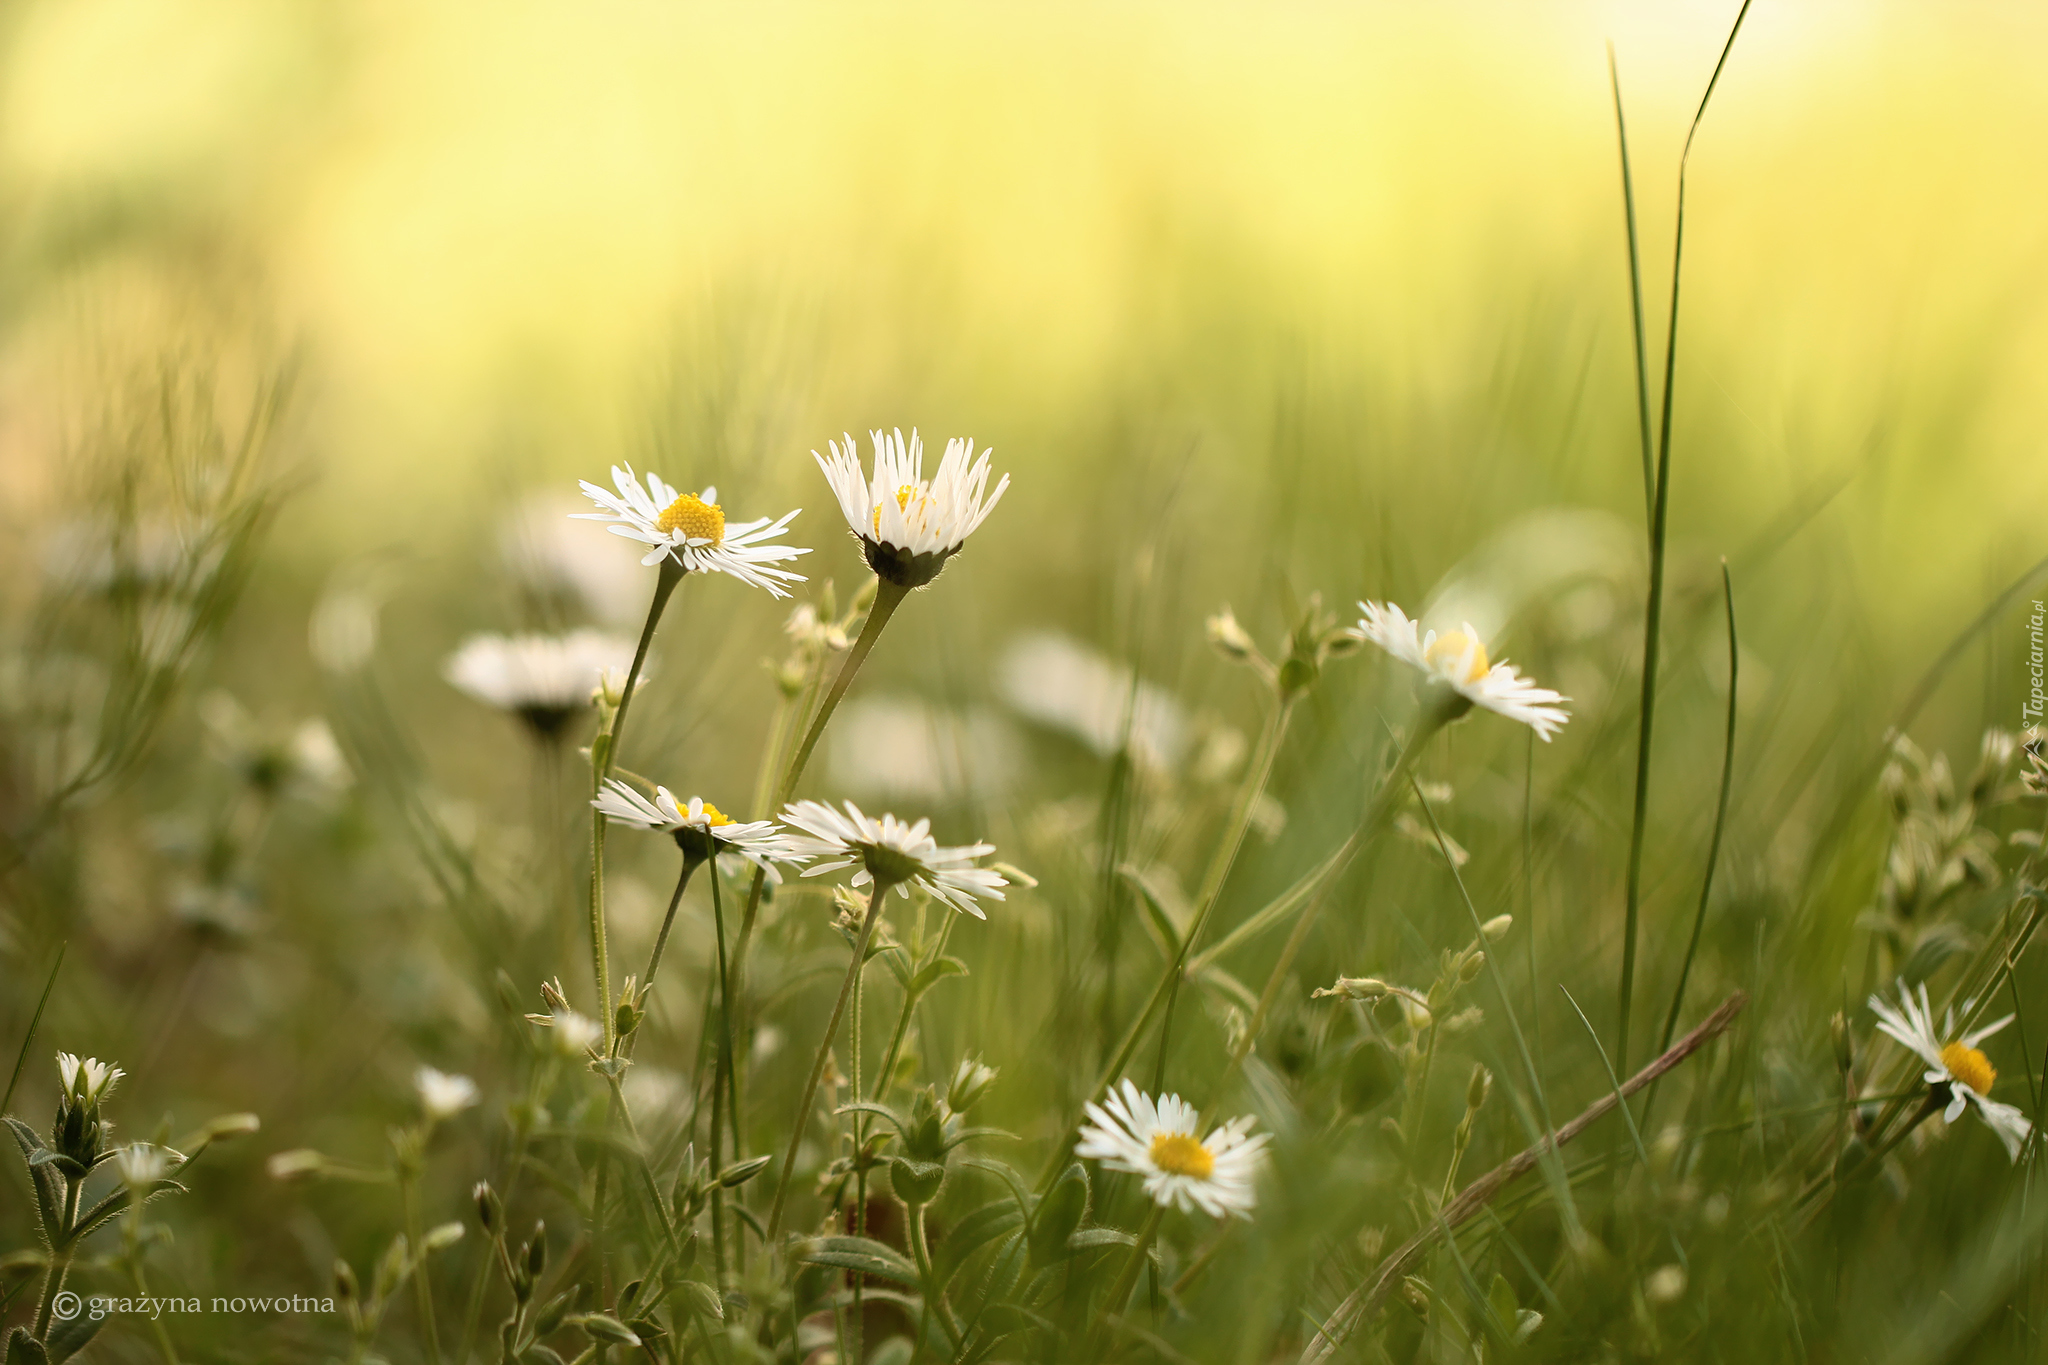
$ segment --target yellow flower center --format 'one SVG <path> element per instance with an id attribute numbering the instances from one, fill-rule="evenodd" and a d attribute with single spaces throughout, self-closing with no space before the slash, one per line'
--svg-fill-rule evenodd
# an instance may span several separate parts
<path id="1" fill-rule="evenodd" d="M 924 484 L 904 484 L 899 487 L 895 496 L 900 510 L 909 518 L 908 507 L 914 497 L 920 506 L 919 521 L 932 502 Z M 880 536 L 881 507 L 877 506 L 874 511 L 873 520 L 876 535 Z"/>
<path id="2" fill-rule="evenodd" d="M 673 534 L 680 531 L 688 538 L 707 540 L 714 546 L 721 544 L 724 534 L 725 520 L 721 505 L 705 503 L 694 494 L 683 494 L 657 516 L 656 527 L 664 533 Z"/>
<path id="3" fill-rule="evenodd" d="M 1460 680 L 1468 684 L 1477 682 L 1486 676 L 1490 666 L 1485 647 L 1462 631 L 1454 630 L 1438 636 L 1425 651 L 1425 661 L 1445 672 L 1455 667 L 1465 656 L 1467 649 L 1471 651 L 1471 663 Z"/>
<path id="4" fill-rule="evenodd" d="M 702 811 L 708 827 L 714 828 L 732 824 L 733 820 L 725 815 L 709 802 L 703 802 Z"/>
<path id="5" fill-rule="evenodd" d="M 1958 1041 L 1947 1044 L 1940 1054 L 1944 1066 L 1953 1078 L 1981 1096 L 1988 1096 L 1996 1077 L 1996 1072 L 1983 1052 Z"/>
<path id="6" fill-rule="evenodd" d="M 1149 1150 L 1150 1160 L 1157 1169 L 1170 1174 L 1206 1179 L 1212 1175 L 1215 1160 L 1211 1152 L 1192 1136 L 1184 1134 L 1161 1133 L 1152 1140 Z"/>

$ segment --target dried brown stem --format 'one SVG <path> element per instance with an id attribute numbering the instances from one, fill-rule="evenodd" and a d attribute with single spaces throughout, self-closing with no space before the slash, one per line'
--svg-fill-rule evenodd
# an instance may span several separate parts
<path id="1" fill-rule="evenodd" d="M 1347 1296 L 1324 1322 L 1301 1356 L 1301 1365 L 1315 1365 L 1330 1358 L 1359 1324 L 1371 1319 L 1407 1270 L 1437 1241 L 1485 1207 L 1509 1183 L 1535 1169 L 1547 1153 L 1573 1140 L 1627 1098 L 1656 1080 L 1728 1028 L 1747 1002 L 1747 993 L 1737 990 L 1697 1027 L 1640 1070 L 1617 1090 L 1608 1093 L 1558 1130 L 1553 1138 L 1532 1146 L 1472 1182 L 1430 1223 L 1381 1261 L 1378 1273 Z"/>

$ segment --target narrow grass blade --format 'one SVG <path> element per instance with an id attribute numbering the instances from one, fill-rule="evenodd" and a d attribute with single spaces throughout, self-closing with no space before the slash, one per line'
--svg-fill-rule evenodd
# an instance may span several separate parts
<path id="1" fill-rule="evenodd" d="M 68 944 L 60 944 L 44 987 L 28 1025 L 5 1094 L 0 1096 L 0 1113 L 5 1113 L 11 1104 L 11 1099 L 21 1077 L 40 1022 L 53 991 L 55 983 L 62 965 Z"/>

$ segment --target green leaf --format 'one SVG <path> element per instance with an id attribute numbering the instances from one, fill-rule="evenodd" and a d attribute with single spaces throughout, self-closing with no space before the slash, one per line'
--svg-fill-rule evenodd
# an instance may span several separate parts
<path id="1" fill-rule="evenodd" d="M 959 959 L 946 954 L 923 966 L 910 981 L 909 988 L 913 996 L 921 996 L 947 976 L 968 975 L 968 967 Z"/>
<path id="2" fill-rule="evenodd" d="M 1020 1140 L 1017 1135 L 1003 1129 L 992 1127 L 977 1127 L 962 1129 L 945 1140 L 944 1149 L 948 1151 L 970 1140 L 985 1139 Z"/>
<path id="3" fill-rule="evenodd" d="M 1134 1235 L 1115 1228 L 1103 1227 L 1093 1227 L 1076 1231 L 1067 1238 L 1066 1244 L 1069 1250 L 1075 1252 L 1103 1246 L 1135 1246 L 1138 1242 Z"/>
<path id="4" fill-rule="evenodd" d="M 26 1327 L 16 1327 L 8 1338 L 4 1365 L 48 1365 L 49 1357 L 42 1343 L 36 1340 Z"/>
<path id="5" fill-rule="evenodd" d="M 999 1199 L 971 1211 L 962 1217 L 947 1233 L 939 1251 L 956 1267 L 980 1247 L 997 1238 L 1020 1227 L 1024 1221 L 1024 1213 L 1017 1203 L 1008 1199 Z"/>
<path id="6" fill-rule="evenodd" d="M 66 1203 L 64 1184 L 57 1172 L 46 1164 L 40 1164 L 35 1161 L 36 1154 L 43 1149 L 34 1131 L 25 1123 L 10 1116 L 4 1120 L 16 1140 L 32 1178 L 36 1196 L 40 1226 L 46 1241 L 52 1243 L 63 1233 L 62 1211 Z"/>
<path id="7" fill-rule="evenodd" d="M 866 1113 L 875 1115 L 888 1121 L 900 1135 L 905 1133 L 908 1120 L 889 1107 L 872 1101 L 853 1101 L 839 1107 L 834 1111 L 836 1117 L 852 1113 Z"/>
<path id="8" fill-rule="evenodd" d="M 44 1343 L 50 1365 L 59 1365 L 85 1348 L 105 1325 L 106 1319 L 82 1315 L 53 1323 Z"/>
<path id="9" fill-rule="evenodd" d="M 1090 1203 L 1091 1192 L 1086 1170 L 1078 1161 L 1070 1164 L 1050 1191 L 1038 1203 L 1033 1213 L 1029 1235 L 1030 1264 L 1035 1268 L 1063 1259 L 1070 1254 L 1068 1242 L 1085 1217 Z"/>
<path id="10" fill-rule="evenodd" d="M 1497 1322 L 1500 1332 L 1505 1336 L 1512 1337 L 1519 1309 L 1518 1299 L 1505 1277 L 1497 1273 L 1494 1278 L 1488 1294 L 1488 1305 Z"/>
<path id="11" fill-rule="evenodd" d="M 1180 899 L 1171 897 L 1144 872 L 1129 863 L 1118 867 L 1118 875 L 1135 893 L 1148 925 L 1169 961 L 1178 956 L 1183 938 L 1183 924 L 1189 916 L 1185 904 L 1170 905 L 1168 901 Z"/>
<path id="12" fill-rule="evenodd" d="M 917 1270 L 909 1260 L 893 1248 L 867 1238 L 847 1236 L 834 1236 L 814 1240 L 800 1247 L 797 1260 L 856 1271 L 914 1286 L 920 1282 Z"/>

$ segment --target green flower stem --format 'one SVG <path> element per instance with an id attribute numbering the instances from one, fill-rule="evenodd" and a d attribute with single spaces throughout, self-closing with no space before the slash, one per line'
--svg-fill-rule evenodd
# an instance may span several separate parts
<path id="1" fill-rule="evenodd" d="M 945 1302 L 943 1285 L 938 1281 L 934 1271 L 925 1222 L 926 1204 L 918 1204 L 908 1210 L 909 1244 L 925 1296 L 927 1312 L 936 1314 L 949 1337 L 956 1343 L 962 1342 L 961 1329 Z M 926 1331 L 920 1330 L 916 1348 L 921 1352 Z"/>
<path id="2" fill-rule="evenodd" d="M 1098 1340 L 1098 1356 L 1107 1345 L 1106 1336 L 1107 1319 L 1113 1314 L 1118 1314 L 1130 1298 L 1165 1213 L 1165 1206 L 1155 1205 L 1141 1227 L 1124 1267 L 1097 1311 L 1090 1336 Z"/>
<path id="3" fill-rule="evenodd" d="M 844 1016 L 854 984 L 863 967 L 867 949 L 887 895 L 894 885 L 878 877 L 871 884 L 870 902 L 854 945 L 852 959 L 820 1041 L 792 1127 L 792 1132 L 772 1202 L 764 1240 L 772 1245 L 779 1230 L 789 1184 L 801 1141 L 808 1124 L 811 1108 L 841 1020 Z"/>
<path id="4" fill-rule="evenodd" d="M 399 1185 L 410 1254 L 416 1259 L 413 1274 L 418 1312 L 425 1343 L 427 1360 L 434 1365 L 438 1365 L 440 1354 L 432 1288 L 428 1275 L 427 1258 L 423 1244 L 423 1232 L 417 1197 L 417 1172 L 401 1160 Z M 421 1134 L 421 1145 L 423 1149 L 425 1134 Z"/>
<path id="5" fill-rule="evenodd" d="M 802 743 L 782 775 L 772 805 L 759 816 L 768 818 L 791 798 L 820 736 L 880 635 L 910 589 L 878 579 L 876 595 L 861 630 L 810 725 Z M 734 998 L 744 999 L 745 967 L 766 884 L 766 867 L 756 867 L 731 958 L 728 989 Z M 733 1122 L 738 1123 L 742 1080 L 733 1067 L 728 1074 L 715 1077 L 714 1084 L 728 1088 L 732 1095 Z M 783 1192 L 779 1187 L 775 1205 L 779 1209 Z M 721 1063 L 721 1071 L 727 1070 L 729 1063 Z M 740 1139 L 735 1131 L 735 1148 Z"/>
<path id="6" fill-rule="evenodd" d="M 1189 927 L 1169 972 L 1162 979 L 1167 989 L 1152 1090 L 1162 1091 L 1170 1043 L 1174 1010 L 1190 951 L 1204 929 L 1243 842 L 1259 799 L 1265 792 L 1293 711 L 1294 701 L 1289 696 L 1277 699 L 1264 727 L 1254 761 L 1250 766 L 1226 825 L 1226 836 L 1215 850 L 1198 893 Z"/>
<path id="7" fill-rule="evenodd" d="M 650 953 L 647 966 L 641 980 L 642 990 L 651 986 L 663 956 L 680 900 L 694 872 L 705 860 L 685 854 L 680 874 Z M 714 868 L 714 904 L 716 904 L 716 874 Z"/>
<path id="8" fill-rule="evenodd" d="M 710 1161 L 713 1174 L 723 1168 L 721 1116 L 729 1097 L 732 1101 L 733 1156 L 740 1156 L 739 1121 L 735 1095 L 728 1097 L 727 1086 L 733 1073 L 733 1023 L 721 881 L 714 859 L 710 875 L 717 951 L 718 992 L 720 1029 L 719 1048 L 714 1076 L 713 1108 L 710 1137 Z M 725 1287 L 726 1264 L 723 1213 L 724 1190 L 722 1185 L 715 1185 L 712 1192 L 714 1243 L 714 1265 L 721 1290 Z M 745 1236 L 741 1234 L 738 1239 L 743 1246 Z"/>
<path id="9" fill-rule="evenodd" d="M 610 729 L 596 737 L 592 750 L 592 799 L 601 794 L 603 781 L 612 771 L 624 730 L 624 724 L 658 623 L 670 598 L 686 572 L 672 557 L 663 559 L 648 612 Z M 604 1054 L 610 1056 L 616 1043 L 604 911 L 604 852 L 606 816 L 593 808 L 589 906 L 594 972 L 598 993 L 598 1011 L 604 1033 Z"/>

